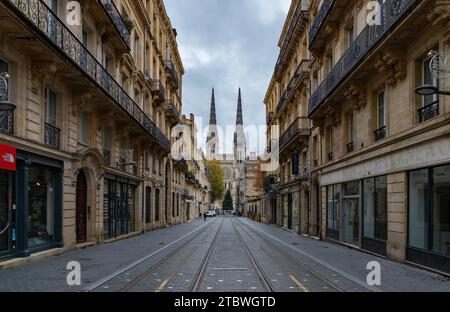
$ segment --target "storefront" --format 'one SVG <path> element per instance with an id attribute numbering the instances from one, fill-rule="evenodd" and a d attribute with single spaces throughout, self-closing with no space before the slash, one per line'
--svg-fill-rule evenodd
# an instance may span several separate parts
<path id="1" fill-rule="evenodd" d="M 104 181 L 104 206 L 103 210 L 104 232 L 104 239 L 107 239 L 120 236 L 135 231 L 135 215 L 136 189 L 139 184 L 139 182 L 123 177 L 110 174 L 106 174 Z"/>
<path id="2" fill-rule="evenodd" d="M 387 176 L 381 176 L 372 178 L 327 186 L 326 191 L 327 204 L 326 209 L 327 217 L 326 232 L 327 238 L 343 242 L 382 255 L 386 255 L 387 223 Z"/>
<path id="3" fill-rule="evenodd" d="M 408 223 L 408 240 L 407 259 L 418 264 L 434 268 L 443 272 L 450 273 L 450 165 L 422 169 L 409 172 L 408 209 L 409 222 Z"/>
<path id="4" fill-rule="evenodd" d="M 287 229 L 291 230 L 296 233 L 299 233 L 300 229 L 300 210 L 299 189 L 296 185 L 292 187 L 285 188 L 280 192 L 281 196 L 281 200 L 283 216 L 283 222 L 282 226 Z"/>
<path id="5" fill-rule="evenodd" d="M 63 162 L 53 159 L 19 150 L 16 152 L 16 171 L 0 169 L 0 258 L 5 258 L 21 256 L 28 256 L 32 253 L 52 248 L 62 247 L 62 188 Z"/>

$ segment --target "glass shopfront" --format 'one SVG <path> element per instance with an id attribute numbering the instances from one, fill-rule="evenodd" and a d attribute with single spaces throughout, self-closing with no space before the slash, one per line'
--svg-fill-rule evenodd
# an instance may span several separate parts
<path id="1" fill-rule="evenodd" d="M 341 241 L 382 255 L 386 255 L 387 223 L 387 176 L 372 178 L 328 186 L 326 190 L 327 206 L 327 237 L 332 239 Z"/>
<path id="2" fill-rule="evenodd" d="M 379 254 L 386 255 L 387 225 L 387 176 L 382 176 L 380 177 L 365 179 L 363 182 L 363 228 L 362 247 L 365 249 L 370 250 Z"/>
<path id="3" fill-rule="evenodd" d="M 0 170 L 0 258 L 8 258 L 17 256 L 24 257 L 28 256 L 32 253 L 51 248 L 62 247 L 62 188 L 63 162 L 53 159 L 19 150 L 17 150 L 17 168 L 16 172 Z"/>
<path id="4" fill-rule="evenodd" d="M 408 214 L 409 218 L 408 233 L 408 259 L 423 265 L 429 266 L 445 272 L 450 273 L 450 165 L 442 166 L 409 172 L 409 210 Z"/>
<path id="5" fill-rule="evenodd" d="M 135 194 L 137 183 L 124 178 L 109 175 L 105 178 L 104 193 L 104 238 L 106 239 L 127 234 L 135 230 Z"/>

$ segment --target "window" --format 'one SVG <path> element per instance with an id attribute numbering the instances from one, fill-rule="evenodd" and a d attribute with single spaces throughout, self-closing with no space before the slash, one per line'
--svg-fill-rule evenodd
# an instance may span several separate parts
<path id="1" fill-rule="evenodd" d="M 333 160 L 333 129 L 334 128 L 330 127 L 328 129 L 328 159 L 329 161 Z"/>
<path id="2" fill-rule="evenodd" d="M 352 25 L 347 31 L 348 40 L 347 43 L 348 48 L 350 48 L 353 42 L 354 38 L 354 29 Z"/>
<path id="3" fill-rule="evenodd" d="M 385 91 L 383 90 L 378 94 L 377 101 L 377 123 L 378 129 L 385 127 Z"/>
<path id="4" fill-rule="evenodd" d="M 334 185 L 332 186 L 328 186 L 327 189 L 327 236 L 337 239 L 339 239 L 340 221 L 340 199 L 341 185 Z"/>
<path id="5" fill-rule="evenodd" d="M 109 126 L 104 126 L 103 133 L 103 154 L 104 160 L 107 165 L 110 165 L 111 161 L 111 127 Z"/>
<path id="6" fill-rule="evenodd" d="M 438 94 L 428 95 L 422 96 L 420 107 L 418 110 L 419 114 L 419 123 L 427 121 L 439 115 L 439 99 Z M 426 59 L 421 61 L 421 66 L 422 78 L 421 85 L 430 85 L 438 87 L 439 83 L 438 79 L 434 76 L 430 68 L 431 59 L 427 57 Z"/>
<path id="7" fill-rule="evenodd" d="M 420 249 L 446 255 L 450 255 L 450 210 L 448 204 L 450 201 L 450 165 L 409 172 L 409 246 Z"/>
<path id="8" fill-rule="evenodd" d="M 354 144 L 355 134 L 354 119 L 355 121 L 354 113 L 352 112 L 348 114 L 348 143 L 347 147 L 348 153 L 350 153 L 354 151 Z"/>
<path id="9" fill-rule="evenodd" d="M 1 59 L 0 60 L 0 75 L 6 80 L 7 86 L 1 82 L 3 82 L 4 81 L 0 80 L 0 100 L 9 100 L 10 86 L 9 79 L 7 78 L 7 74 L 9 74 L 9 64 Z"/>
<path id="10" fill-rule="evenodd" d="M 387 176 L 381 176 L 381 177 L 366 179 L 363 183 L 363 219 L 364 237 L 372 239 L 376 239 L 385 241 L 387 238 Z"/>
<path id="11" fill-rule="evenodd" d="M 82 111 L 80 117 L 80 142 L 84 144 L 88 144 L 88 113 L 84 111 Z"/>
<path id="12" fill-rule="evenodd" d="M 148 150 L 145 150 L 144 153 L 144 160 L 145 170 L 148 171 L 149 171 L 150 167 L 149 160 L 149 154 Z"/>
<path id="13" fill-rule="evenodd" d="M 56 104 L 57 98 L 56 93 L 46 88 L 45 91 L 45 99 L 46 105 L 45 110 L 45 122 L 50 125 L 55 126 L 56 126 Z"/>

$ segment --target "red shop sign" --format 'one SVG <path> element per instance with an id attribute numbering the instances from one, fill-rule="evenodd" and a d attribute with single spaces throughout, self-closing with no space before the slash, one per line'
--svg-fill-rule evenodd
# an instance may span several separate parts
<path id="1" fill-rule="evenodd" d="M 11 146 L 5 145 L 0 144 L 0 169 L 2 169 L 14 171 L 16 170 L 16 148 Z"/>

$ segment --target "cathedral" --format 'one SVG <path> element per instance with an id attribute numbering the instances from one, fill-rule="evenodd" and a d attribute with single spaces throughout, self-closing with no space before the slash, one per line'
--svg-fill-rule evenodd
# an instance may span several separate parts
<path id="1" fill-rule="evenodd" d="M 214 87 L 212 91 L 209 125 L 206 146 L 206 152 L 208 159 L 214 159 L 219 161 L 224 173 L 224 181 L 225 193 L 230 189 L 233 200 L 233 207 L 238 213 L 243 213 L 245 202 L 245 170 L 246 148 L 246 140 L 244 131 L 242 107 L 241 89 L 239 87 L 238 95 L 236 121 L 233 143 L 233 154 L 220 154 L 220 148 L 219 135 L 217 123 Z M 222 209 L 222 200 L 215 203 L 215 208 Z"/>

